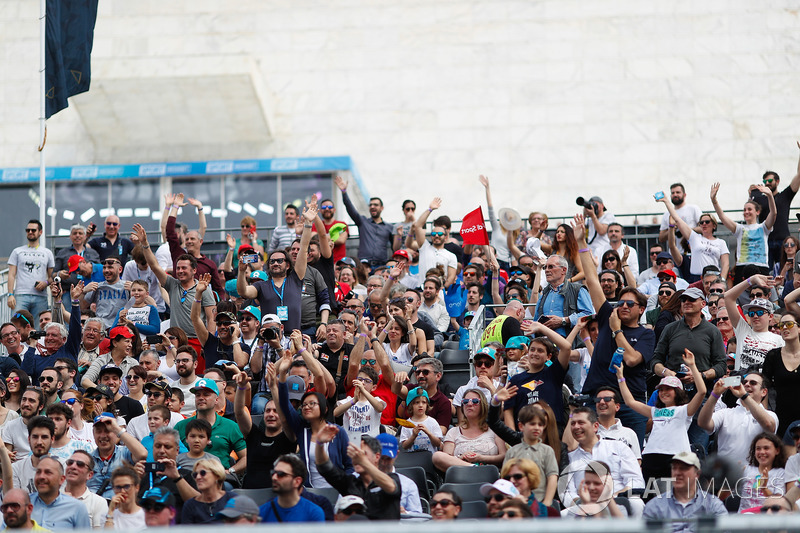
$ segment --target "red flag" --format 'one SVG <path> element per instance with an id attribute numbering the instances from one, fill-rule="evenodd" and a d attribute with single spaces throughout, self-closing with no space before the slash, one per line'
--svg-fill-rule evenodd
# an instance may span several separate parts
<path id="1" fill-rule="evenodd" d="M 462 237 L 464 244 L 481 245 L 489 245 L 489 239 L 484 220 L 481 207 L 479 207 L 463 217 L 460 233 Z"/>

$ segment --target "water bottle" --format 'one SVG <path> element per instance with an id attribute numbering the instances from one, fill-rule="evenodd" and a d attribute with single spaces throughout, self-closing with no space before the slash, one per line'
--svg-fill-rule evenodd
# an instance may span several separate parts
<path id="1" fill-rule="evenodd" d="M 609 371 L 616 374 L 616 369 L 613 367 L 618 366 L 622 367 L 623 363 L 624 348 L 617 348 L 612 357 L 609 367 Z"/>

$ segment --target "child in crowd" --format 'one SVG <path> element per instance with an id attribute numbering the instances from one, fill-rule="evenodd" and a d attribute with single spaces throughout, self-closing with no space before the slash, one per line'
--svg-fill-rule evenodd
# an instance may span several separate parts
<path id="1" fill-rule="evenodd" d="M 430 400 L 427 391 L 420 387 L 408 391 L 406 402 L 411 415 L 409 421 L 413 423 L 415 427 L 402 427 L 399 439 L 403 449 L 411 451 L 427 450 L 433 453 L 441 448 L 442 430 L 437 420 L 427 415 L 430 408 Z"/>
<path id="2" fill-rule="evenodd" d="M 159 428 L 168 426 L 171 418 L 170 411 L 166 406 L 160 405 L 154 405 L 149 408 L 147 414 L 148 427 L 151 433 L 141 439 L 142 445 L 147 449 L 148 453 L 147 462 L 154 462 L 154 434 Z M 182 441 L 179 446 L 179 453 L 188 451 Z"/>
<path id="3" fill-rule="evenodd" d="M 527 352 L 530 341 L 527 336 L 515 336 L 508 339 L 505 352 L 508 360 L 507 366 L 508 378 L 510 378 L 527 371 L 524 365 L 519 362 Z"/>
<path id="4" fill-rule="evenodd" d="M 112 328 L 117 326 L 118 324 L 123 325 L 127 322 L 133 323 L 139 331 L 143 341 L 147 335 L 156 335 L 160 333 L 161 321 L 156 307 L 147 303 L 146 300 L 153 300 L 149 295 L 149 285 L 147 281 L 142 279 L 137 279 L 130 282 L 130 292 L 132 299 L 119 312 Z"/>
<path id="5" fill-rule="evenodd" d="M 350 442 L 359 445 L 362 433 L 375 437 L 379 434 L 381 412 L 385 409 L 387 403 L 371 394 L 377 387 L 379 376 L 375 370 L 369 367 L 362 367 L 359 371 L 357 377 L 353 382 L 353 396 L 339 401 L 334 411 L 334 417 L 343 416 L 343 425 L 347 432 Z"/>
<path id="6" fill-rule="evenodd" d="M 217 461 L 217 457 L 207 452 L 206 450 L 211 438 L 212 428 L 208 421 L 196 418 L 187 422 L 186 429 L 186 441 L 189 447 L 188 452 L 179 454 L 176 461 L 178 467 L 189 470 L 193 470 L 195 463 L 203 459 Z"/>

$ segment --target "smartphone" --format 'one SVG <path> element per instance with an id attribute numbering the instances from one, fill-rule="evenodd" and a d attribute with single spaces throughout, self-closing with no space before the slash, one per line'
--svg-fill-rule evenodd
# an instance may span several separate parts
<path id="1" fill-rule="evenodd" d="M 166 468 L 166 464 L 158 462 L 145 462 L 144 466 L 145 468 L 145 473 L 149 473 L 151 472 L 155 473 L 160 472 L 164 472 Z"/>
<path id="2" fill-rule="evenodd" d="M 654 194 L 654 198 L 657 200 L 659 200 L 664 199 L 665 195 L 663 191 L 659 191 Z"/>
<path id="3" fill-rule="evenodd" d="M 163 338 L 159 335 L 147 335 L 145 339 L 147 343 L 151 345 L 158 344 L 162 342 L 163 342 Z"/>
<path id="4" fill-rule="evenodd" d="M 736 387 L 740 385 L 741 383 L 741 376 L 731 376 L 723 378 L 723 385 L 726 387 Z"/>
<path id="5" fill-rule="evenodd" d="M 259 255 L 257 254 L 247 254 L 242 256 L 241 261 L 242 263 L 247 264 L 255 263 L 259 261 Z"/>

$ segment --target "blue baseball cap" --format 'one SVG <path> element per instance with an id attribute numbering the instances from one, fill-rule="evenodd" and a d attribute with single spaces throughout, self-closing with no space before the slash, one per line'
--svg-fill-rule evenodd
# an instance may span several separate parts
<path id="1" fill-rule="evenodd" d="M 257 306 L 250 305 L 241 310 L 242 313 L 248 313 L 255 317 L 256 321 L 260 324 L 262 315 L 260 310 Z"/>
<path id="2" fill-rule="evenodd" d="M 504 348 L 519 349 L 520 348 L 529 346 L 531 340 L 526 336 L 516 336 L 509 338 Z"/>
<path id="3" fill-rule="evenodd" d="M 251 280 L 255 279 L 265 281 L 267 280 L 267 274 L 263 271 L 257 270 L 250 273 L 249 278 Z"/>
<path id="4" fill-rule="evenodd" d="M 381 454 L 387 456 L 391 458 L 396 458 L 398 451 L 398 441 L 396 437 L 387 433 L 380 433 L 376 438 L 381 444 Z"/>
<path id="5" fill-rule="evenodd" d="M 420 397 L 424 397 L 430 404 L 430 399 L 428 394 L 426 390 L 421 387 L 416 387 L 408 392 L 406 400 L 406 405 L 412 405 L 413 401 Z"/>
<path id="6" fill-rule="evenodd" d="M 225 284 L 225 290 L 228 294 L 230 296 L 235 298 L 239 297 L 236 287 L 237 282 L 236 278 L 231 280 L 228 280 Z"/>
<path id="7" fill-rule="evenodd" d="M 175 507 L 176 503 L 174 495 L 161 487 L 155 487 L 147 490 L 142 496 L 142 500 L 148 500 L 165 505 L 168 507 Z"/>
<path id="8" fill-rule="evenodd" d="M 198 380 L 190 390 L 191 394 L 195 394 L 201 389 L 206 389 L 210 390 L 214 393 L 219 396 L 219 390 L 217 385 L 214 380 L 208 379 L 203 378 L 203 379 Z"/>
<path id="9" fill-rule="evenodd" d="M 94 418 L 93 423 L 96 424 L 101 423 L 105 423 L 107 422 L 100 419 L 104 418 L 110 418 L 114 420 L 116 420 L 116 415 L 112 413 L 108 412 L 104 412 Z"/>
<path id="10" fill-rule="evenodd" d="M 493 360 L 496 360 L 496 351 L 495 349 L 491 347 L 485 346 L 475 354 L 475 358 L 479 355 L 484 355 L 489 357 Z"/>

